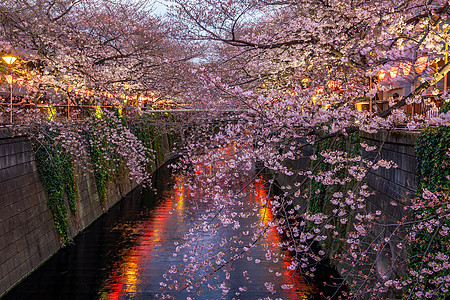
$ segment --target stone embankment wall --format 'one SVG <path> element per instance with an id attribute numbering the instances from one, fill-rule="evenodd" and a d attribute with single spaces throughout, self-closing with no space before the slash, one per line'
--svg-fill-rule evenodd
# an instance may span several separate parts
<path id="1" fill-rule="evenodd" d="M 417 161 L 415 147 L 420 132 L 411 132 L 403 130 L 396 130 L 390 132 L 386 131 L 375 134 L 361 134 L 360 141 L 373 146 L 377 146 L 376 150 L 368 152 L 362 150 L 361 155 L 364 159 L 375 160 L 382 159 L 393 162 L 398 166 L 394 168 L 379 168 L 375 170 L 370 170 L 364 182 L 376 193 L 369 197 L 366 202 L 368 211 L 374 212 L 381 211 L 381 222 L 395 225 L 382 227 L 383 231 L 374 231 L 370 237 L 382 240 L 386 237 L 390 237 L 398 222 L 408 216 L 404 207 L 410 204 L 409 200 L 414 197 L 417 189 L 416 176 Z M 405 247 L 402 251 L 395 245 L 402 239 L 404 232 L 398 230 L 396 238 L 391 239 L 381 254 L 372 259 L 381 277 L 389 279 L 396 275 L 391 272 L 394 259 L 405 259 L 407 254 Z M 314 151 L 310 148 L 305 148 L 301 157 L 294 161 L 289 160 L 284 163 L 285 167 L 296 171 L 300 170 L 304 171 L 310 169 L 311 162 L 309 157 Z M 294 176 L 278 176 L 277 180 L 280 185 L 292 185 L 300 179 Z M 301 205 L 304 213 L 309 204 L 304 200 L 294 198 L 294 202 Z M 350 266 L 334 262 L 338 272 L 344 268 L 348 270 Z M 326 250 L 336 251 L 340 253 L 346 249 L 339 248 Z M 324 211 L 329 210 L 328 203 L 324 203 Z M 349 228 L 353 227 L 348 223 Z"/>
<path id="2" fill-rule="evenodd" d="M 12 136 L 8 131 L 0 129 L 0 297 L 58 251 L 62 246 L 58 233 L 55 227 L 52 214 L 47 205 L 47 201 L 34 158 L 31 144 L 27 137 L 18 135 Z M 111 184 L 108 190 L 106 203 L 102 205 L 99 199 L 93 173 L 80 168 L 77 172 L 77 181 L 79 192 L 79 198 L 77 202 L 77 210 L 75 214 L 69 213 L 69 232 L 71 237 L 75 236 L 120 200 L 137 185 L 125 178 L 116 184 Z M 165 154 L 167 158 L 169 153 L 167 136 L 163 136 Z"/>
<path id="3" fill-rule="evenodd" d="M 416 173 L 417 163 L 415 151 L 415 146 L 420 132 L 409 132 L 402 130 L 397 130 L 392 132 L 382 132 L 375 134 L 361 134 L 361 142 L 374 146 L 378 146 L 376 150 L 369 152 L 362 151 L 361 156 L 366 159 L 381 159 L 394 162 L 398 168 L 380 168 L 370 171 L 365 180 L 368 185 L 376 194 L 368 199 L 368 209 L 373 211 L 380 210 L 389 222 L 395 223 L 404 217 L 404 205 L 414 196 L 417 189 L 416 180 Z M 312 147 L 305 147 L 301 156 L 296 160 L 287 160 L 283 165 L 289 169 L 305 171 L 310 169 L 311 161 L 308 157 L 314 153 Z M 279 175 L 276 180 L 282 185 L 291 185 L 300 180 L 297 175 L 289 176 Z M 299 203 L 306 209 L 308 203 Z"/>
<path id="4" fill-rule="evenodd" d="M 376 170 L 371 170 L 366 178 L 366 182 L 370 188 L 376 192 L 375 196 L 370 197 L 368 203 L 368 209 L 371 211 L 380 210 L 386 218 L 387 222 L 394 223 L 400 220 L 405 216 L 404 206 L 408 204 L 408 199 L 414 197 L 417 189 L 416 178 L 416 173 L 417 163 L 414 146 L 416 144 L 419 132 L 408 132 L 399 130 L 391 132 L 382 132 L 375 134 L 362 134 L 361 141 L 371 145 L 378 146 L 377 150 L 369 152 L 363 152 L 362 156 L 367 159 L 372 159 L 379 155 L 379 158 L 389 161 L 393 161 L 398 167 L 389 169 L 379 168 Z"/>
<path id="5" fill-rule="evenodd" d="M 394 271 L 393 264 L 397 261 L 402 261 L 408 257 L 407 247 L 401 250 L 398 246 L 406 235 L 405 228 L 399 229 L 394 225 L 408 217 L 407 210 L 404 209 L 406 205 L 410 205 L 410 200 L 415 197 L 417 186 L 416 180 L 417 160 L 415 150 L 415 146 L 420 132 L 410 132 L 399 130 L 388 132 L 380 132 L 376 134 L 362 134 L 361 141 L 371 145 L 378 146 L 376 150 L 369 152 L 361 152 L 362 156 L 367 159 L 372 159 L 376 158 L 394 162 L 397 166 L 396 168 L 379 168 L 375 170 L 370 170 L 365 180 L 366 184 L 376 193 L 367 199 L 367 209 L 372 212 L 381 211 L 381 217 L 380 222 L 393 225 L 383 227 L 373 233 L 372 238 L 377 238 L 383 240 L 388 237 L 390 238 L 382 253 L 373 258 L 377 270 L 381 280 L 385 280 L 392 279 L 401 274 L 394 273 L 402 270 Z M 397 231 L 396 235 L 392 236 L 393 231 Z"/>

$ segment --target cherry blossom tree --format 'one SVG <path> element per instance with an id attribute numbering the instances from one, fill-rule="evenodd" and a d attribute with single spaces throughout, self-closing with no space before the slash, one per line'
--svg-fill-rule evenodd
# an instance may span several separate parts
<path id="1" fill-rule="evenodd" d="M 105 109 L 125 115 L 130 129 L 142 121 L 140 109 L 145 105 L 151 106 L 179 99 L 178 95 L 182 92 L 184 83 L 189 84 L 190 77 L 186 75 L 199 49 L 195 47 L 188 47 L 189 42 L 171 41 L 168 26 L 162 18 L 153 15 L 152 3 L 145 1 L 135 1 L 131 3 L 116 1 L 25 1 L 3 1 L 0 5 L 0 51 L 2 55 L 11 54 L 18 58 L 8 71 L 2 63 L 1 74 L 13 74 L 14 96 L 25 100 L 26 106 L 14 106 L 13 120 L 16 125 L 26 125 L 19 130 L 28 130 L 31 138 L 45 135 L 44 130 L 59 131 L 62 143 L 70 144 L 66 149 L 79 159 L 83 156 L 81 152 L 87 145 L 79 134 L 89 132 L 93 123 L 84 118 L 88 109 L 91 114 L 98 113 L 94 123 L 102 128 L 109 145 L 128 144 L 135 152 L 142 146 L 129 136 L 128 128 L 117 129 L 120 124 L 111 113 L 101 112 L 97 106 L 109 106 Z M 126 159 L 130 174 L 136 174 L 137 183 L 149 176 L 142 171 L 142 165 L 146 160 L 129 153 Z M 0 113 L 1 123 L 9 123 L 10 105 L 2 105 Z M 121 134 L 111 130 L 111 123 Z M 127 156 L 126 151 L 120 151 L 123 157 Z M 39 103 L 46 104 L 35 109 Z M 123 134 L 129 137 L 125 141 Z"/>
<path id="2" fill-rule="evenodd" d="M 28 68 L 37 71 L 28 75 L 31 80 L 38 82 L 41 94 L 47 89 L 55 87 L 60 88 L 62 93 L 73 93 L 77 90 L 84 91 L 89 101 L 99 103 L 105 100 L 105 93 L 146 96 L 150 93 L 156 93 L 160 96 L 175 94 L 181 90 L 180 85 L 185 75 L 190 60 L 197 55 L 197 49 L 178 42 L 169 41 L 169 26 L 159 17 L 153 16 L 151 3 L 144 1 L 135 1 L 131 3 L 123 3 L 119 1 L 3 1 L 1 12 L 1 24 L 3 53 L 13 53 L 21 58 L 22 64 L 16 64 L 18 70 Z"/>
<path id="3" fill-rule="evenodd" d="M 185 235 L 186 241 L 180 248 L 194 247 L 185 268 L 174 267 L 167 273 L 162 297 L 174 297 L 173 291 L 185 290 L 200 294 L 203 285 L 222 271 L 225 280 L 208 288 L 219 290 L 225 298 L 229 290 L 227 280 L 235 262 L 245 258 L 252 260 L 251 249 L 272 231 L 281 233 L 287 239 L 276 244 L 287 249 L 291 255 L 276 257 L 268 245 L 264 259 L 275 263 L 283 259 L 292 278 L 299 273 L 309 278 L 315 277 L 321 262 L 331 259 L 339 268 L 342 277 L 334 282 L 337 287 L 330 297 L 371 298 L 445 298 L 450 284 L 448 273 L 448 190 L 431 191 L 424 188 L 421 196 L 406 203 L 406 211 L 412 214 L 396 225 L 386 222 L 381 214 L 367 206 L 367 198 L 373 194 L 364 180 L 370 170 L 395 168 L 395 163 L 380 159 L 381 148 L 361 143 L 357 138 L 358 132 L 374 133 L 404 124 L 409 128 L 419 128 L 434 124 L 449 125 L 448 113 L 432 119 L 416 115 L 408 116 L 402 108 L 405 104 L 423 102 L 421 94 L 426 91 L 434 93 L 450 67 L 445 57 L 446 51 L 449 5 L 447 1 L 343 1 L 339 0 L 271 1 L 175 0 L 170 21 L 151 15 L 148 2 L 80 1 L 21 1 L 3 1 L 0 7 L 0 40 L 3 51 L 22 53 L 17 69 L 29 69 L 27 76 L 39 83 L 32 86 L 28 97 L 33 101 L 55 86 L 64 91 L 72 102 L 80 105 L 82 100 L 95 105 L 105 102 L 127 106 L 130 124 L 139 119 L 139 111 L 131 105 L 134 95 L 170 96 L 192 107 L 208 109 L 207 119 L 191 130 L 190 142 L 186 147 L 187 154 L 176 167 L 192 175 L 189 188 L 201 194 L 203 202 L 213 204 L 214 209 L 198 215 L 200 222 Z M 143 146 L 122 123 L 119 112 L 92 117 L 91 122 L 55 121 L 51 116 L 40 119 L 33 113 L 19 120 L 25 124 L 58 132 L 65 149 L 76 157 L 83 157 L 78 137 L 90 130 L 89 124 L 98 124 L 103 129 L 94 132 L 91 147 L 104 143 L 125 158 L 128 171 L 141 183 L 146 175 L 142 165 L 149 157 L 144 155 L 134 156 L 130 152 L 145 152 Z M 379 73 L 393 69 L 401 72 L 399 79 L 412 85 L 412 93 L 383 111 L 356 111 L 355 102 L 373 100 L 378 93 L 392 88 L 395 82 L 382 83 Z M 216 234 L 222 226 L 231 226 L 236 232 L 235 237 L 224 241 L 218 248 L 204 243 L 196 233 L 200 231 Z M 247 215 L 242 209 L 246 204 L 240 201 L 246 193 L 257 193 L 262 190 L 268 191 L 252 209 L 258 221 L 243 228 Z M 425 247 L 415 255 L 415 270 L 405 256 L 411 243 L 423 242 L 422 235 L 427 232 L 431 241 L 444 240 L 441 247 Z M 291 282 L 279 287 L 267 281 L 264 285 L 269 293 L 291 288 Z M 293 183 L 282 185 L 275 180 L 281 176 L 291 177 Z M 289 161 L 304 160 L 304 167 L 289 167 Z M 425 56 L 434 62 L 429 66 L 418 59 Z M 317 205 L 317 198 L 327 196 L 327 202 Z M 268 185 L 261 185 L 263 172 L 268 178 Z M 379 263 L 385 255 L 389 257 L 389 263 Z M 106 133 L 106 142 L 101 140 L 100 132 Z M 342 251 L 331 251 L 337 245 Z"/>
<path id="4" fill-rule="evenodd" d="M 354 140 L 356 132 L 372 133 L 391 130 L 402 124 L 415 129 L 437 123 L 448 124 L 448 114 L 441 114 L 439 118 L 428 119 L 424 116 L 407 115 L 401 107 L 410 103 L 423 101 L 420 95 L 426 91 L 437 94 L 436 86 L 444 77 L 450 66 L 443 58 L 446 54 L 448 3 L 443 1 L 176 1 L 172 10 L 178 36 L 210 46 L 201 74 L 194 72 L 197 77 L 205 82 L 205 92 L 216 97 L 220 107 L 238 107 L 246 112 L 222 126 L 212 141 L 203 142 L 194 138 L 188 149 L 190 153 L 178 167 L 193 172 L 188 166 L 195 166 L 196 175 L 190 184 L 191 190 L 199 190 L 217 209 L 201 216 L 201 220 L 208 220 L 192 230 L 183 247 L 199 243 L 197 231 L 209 231 L 214 235 L 218 227 L 234 225 L 237 241 L 246 216 L 239 215 L 242 194 L 229 192 L 236 174 L 246 174 L 249 186 L 259 180 L 258 174 L 265 172 L 271 177 L 269 190 L 275 189 L 279 175 L 291 178 L 291 184 L 280 186 L 281 192 L 254 207 L 254 211 L 269 209 L 273 218 L 269 224 L 257 222 L 248 228 L 254 228 L 252 240 L 241 247 L 235 247 L 235 240 L 225 241 L 221 247 L 231 250 L 226 254 L 211 250 L 207 260 L 199 260 L 197 251 L 191 254 L 189 268 L 205 270 L 197 273 L 174 270 L 163 285 L 175 290 L 193 290 L 216 272 L 230 272 L 228 268 L 241 258 L 271 230 L 277 230 L 287 237 L 286 247 L 291 253 L 288 270 L 313 277 L 320 262 L 331 258 L 341 271 L 342 279 L 337 285 L 348 285 L 348 290 L 337 288 L 333 297 L 344 296 L 357 299 L 365 297 L 377 299 L 399 297 L 407 299 L 445 298 L 448 292 L 448 225 L 449 221 L 448 190 L 434 192 L 424 189 L 422 195 L 405 203 L 405 219 L 393 225 L 384 219 L 381 212 L 368 207 L 367 198 L 374 195 L 364 180 L 370 170 L 396 168 L 395 163 L 380 159 L 381 147 L 374 147 Z M 412 93 L 383 111 L 357 111 L 354 106 L 357 101 L 373 99 L 376 94 L 393 86 L 378 84 L 379 72 L 391 68 L 409 70 L 402 80 L 413 84 Z M 425 55 L 434 60 L 434 69 L 426 64 L 422 69 L 418 58 Z M 429 244 L 409 259 L 410 245 Z M 310 160 L 306 167 L 289 167 L 289 161 Z M 315 208 L 317 195 L 327 195 L 327 203 Z M 227 295 L 229 290 L 226 281 L 215 287 Z M 276 287 L 268 281 L 266 287 L 269 293 L 289 286 Z M 337 242 L 341 251 L 331 251 Z M 425 232 L 429 235 L 426 242 L 421 241 Z M 267 261 L 275 259 L 268 250 Z M 260 165 L 256 172 L 253 165 Z"/>

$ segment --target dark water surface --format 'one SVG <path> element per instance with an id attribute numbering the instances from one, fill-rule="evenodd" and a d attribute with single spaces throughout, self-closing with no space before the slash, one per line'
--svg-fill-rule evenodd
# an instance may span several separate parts
<path id="1" fill-rule="evenodd" d="M 170 175 L 166 167 L 155 174 L 154 183 L 157 192 L 135 190 L 77 237 L 72 245 L 64 248 L 4 297 L 5 300 L 15 299 L 157 299 L 156 295 L 161 293 L 160 282 L 164 281 L 162 276 L 171 266 L 184 264 L 182 258 L 190 249 L 184 249 L 174 257 L 175 244 L 183 242 L 182 237 L 190 227 L 193 218 L 183 182 L 183 177 L 179 175 Z M 236 263 L 228 281 L 230 291 L 224 297 L 221 292 L 209 291 L 205 284 L 204 293 L 194 299 L 262 299 L 266 297 L 286 299 L 318 299 L 318 289 L 299 276 L 290 274 L 284 271 L 288 261 L 274 263 L 261 260 L 261 264 L 243 259 Z M 264 286 L 264 282 L 273 282 L 277 285 L 287 282 L 294 283 L 295 287 L 273 295 Z M 207 237 L 209 243 L 220 244 L 221 238 L 236 234 L 230 229 L 224 228 L 218 235 Z M 277 243 L 282 239 L 277 233 L 273 232 L 267 236 L 268 242 Z M 249 196 L 247 201 L 258 201 L 258 197 L 268 197 L 263 191 Z M 264 249 L 252 249 L 252 257 L 264 256 Z M 246 270 L 250 270 L 252 283 L 246 281 L 241 273 Z M 177 299 L 186 299 L 189 293 L 184 291 L 178 294 L 172 294 Z M 274 247 L 273 251 L 288 254 L 284 249 Z M 248 290 L 242 293 L 238 291 L 243 285 Z M 221 276 L 214 284 L 223 281 Z M 267 211 L 265 218 L 271 217 Z"/>

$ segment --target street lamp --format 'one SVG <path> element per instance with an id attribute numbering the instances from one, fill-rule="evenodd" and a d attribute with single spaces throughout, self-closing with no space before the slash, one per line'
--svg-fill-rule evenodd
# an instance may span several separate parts
<path id="1" fill-rule="evenodd" d="M 11 69 L 12 64 L 16 61 L 17 58 L 11 55 L 4 55 L 6 56 L 2 56 L 2 58 L 6 63 L 8 66 L 10 71 L 10 75 L 9 76 L 5 76 L 7 80 L 10 85 L 10 121 L 12 125 L 13 119 L 13 82 L 12 67 Z"/>

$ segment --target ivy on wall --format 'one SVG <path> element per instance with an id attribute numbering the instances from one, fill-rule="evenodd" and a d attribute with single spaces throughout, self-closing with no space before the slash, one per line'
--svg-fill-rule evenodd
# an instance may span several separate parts
<path id="1" fill-rule="evenodd" d="M 450 111 L 450 101 L 446 102 L 445 102 L 443 106 L 440 110 L 440 113 L 448 113 L 446 112 Z"/>
<path id="2" fill-rule="evenodd" d="M 69 240 L 68 219 L 68 212 L 66 206 L 65 199 L 67 199 L 68 205 L 73 214 L 76 210 L 76 200 L 78 197 L 78 190 L 76 182 L 76 176 L 73 157 L 63 149 L 63 148 L 53 137 L 55 133 L 46 132 L 44 136 L 38 140 L 36 139 L 32 141 L 39 174 L 48 200 L 48 206 L 52 212 L 56 228 L 64 244 Z"/>
<path id="3" fill-rule="evenodd" d="M 351 156 L 355 157 L 360 155 L 360 136 L 358 132 L 344 137 L 340 137 L 335 141 L 328 139 L 316 143 L 313 148 L 314 155 L 317 155 L 317 160 L 312 160 L 310 169 L 313 170 L 313 176 L 319 176 L 323 173 L 329 171 L 333 166 L 327 163 L 322 160 L 321 152 L 338 151 L 346 152 Z M 309 196 L 308 211 L 314 214 L 323 212 L 331 215 L 332 205 L 330 205 L 330 200 L 332 199 L 335 192 L 339 192 L 350 189 L 355 183 L 353 180 L 345 185 L 326 185 L 313 179 L 311 180 L 308 192 Z M 327 249 L 332 253 L 342 248 L 342 242 L 338 239 L 331 239 L 321 246 L 323 249 Z M 346 236 L 347 232 L 347 225 L 351 223 L 343 224 L 336 219 L 330 221 L 332 225 L 334 225 L 336 231 L 340 232 L 341 236 Z M 345 167 L 335 175 L 343 178 L 347 176 Z M 308 227 L 311 231 L 317 226 L 312 222 L 308 222 Z M 351 214 L 350 208 L 346 208 L 348 214 Z"/>
<path id="4" fill-rule="evenodd" d="M 163 143 L 163 135 L 167 135 L 169 150 L 173 148 L 179 139 L 179 135 L 173 131 L 172 125 L 167 126 L 167 125 L 175 122 L 173 117 L 174 116 L 168 113 L 164 113 L 164 115 L 158 115 L 153 113 L 151 114 L 144 114 L 136 121 L 137 125 L 133 128 L 133 132 L 139 140 L 141 140 L 145 147 L 153 150 L 149 158 L 153 160 L 156 158 L 157 163 L 162 163 L 165 158 L 165 151 Z"/>
<path id="5" fill-rule="evenodd" d="M 96 185 L 100 201 L 104 205 L 107 199 L 108 184 L 123 184 L 123 178 L 130 178 L 138 183 L 142 182 L 145 176 L 152 173 L 155 157 L 155 153 L 159 163 L 163 162 L 165 158 L 165 152 L 162 135 L 167 131 L 160 126 L 166 126 L 168 116 L 158 116 L 143 114 L 132 133 L 126 118 L 119 113 L 113 114 L 98 110 L 84 120 L 83 133 L 82 137 L 91 162 Z M 42 127 L 39 132 L 33 135 L 32 140 L 39 173 L 48 201 L 48 205 L 53 215 L 55 225 L 64 243 L 69 240 L 69 229 L 68 225 L 69 213 L 67 207 L 73 212 L 77 210 L 76 201 L 79 196 L 76 182 L 75 163 L 74 157 L 61 145 L 65 136 L 55 129 L 42 131 Z M 174 133 L 173 136 L 168 138 L 170 146 L 175 143 L 176 137 Z"/>
<path id="6" fill-rule="evenodd" d="M 415 146 L 417 158 L 417 188 L 418 186 L 417 196 L 421 198 L 424 189 L 434 192 L 446 192 L 450 191 L 450 181 L 447 179 L 450 174 L 450 158 L 447 154 L 450 148 L 450 127 L 446 126 L 440 126 L 438 127 L 429 127 L 421 133 Z M 417 233 L 414 241 L 410 246 L 408 268 L 412 270 L 418 270 L 427 252 L 432 253 L 450 253 L 450 242 L 447 236 L 443 236 L 429 232 L 425 229 Z M 423 214 L 422 219 L 435 214 L 436 207 L 418 210 L 416 215 Z M 424 274 L 419 274 L 427 279 L 424 281 L 431 286 L 433 285 L 432 281 L 437 278 L 449 274 L 438 274 L 432 276 Z M 444 219 L 442 224 L 450 228 L 450 221 Z M 436 264 L 442 264 L 442 260 L 436 259 Z M 440 299 L 445 299 L 445 295 L 440 295 Z"/>
<path id="7" fill-rule="evenodd" d="M 449 180 L 446 178 L 450 173 L 450 164 L 448 155 L 446 154 L 450 146 L 450 127 L 446 126 L 441 126 L 439 127 L 429 127 L 420 134 L 416 147 L 416 152 L 418 164 L 417 175 L 418 193 L 421 194 L 424 188 L 426 188 L 431 191 L 435 191 L 450 188 Z"/>
<path id="8" fill-rule="evenodd" d="M 320 159 L 321 157 L 320 153 L 323 151 L 340 151 L 347 152 L 352 156 L 356 156 L 360 155 L 360 138 L 359 133 L 353 133 L 348 136 L 339 138 L 333 143 L 331 139 L 326 139 L 315 144 L 313 150 L 318 159 L 311 162 L 311 169 L 314 170 L 314 175 L 317 175 L 323 172 L 328 171 L 331 166 Z M 333 193 L 341 190 L 343 186 L 325 185 L 312 179 L 310 186 L 310 201 L 307 209 L 312 213 L 318 213 L 324 211 L 326 205 L 332 197 Z M 346 186 L 343 188 L 347 189 L 350 187 Z M 344 172 L 345 168 L 341 171 Z M 344 177 L 346 174 L 342 174 Z"/>
<path id="9" fill-rule="evenodd" d="M 126 118 L 118 112 L 111 114 L 105 114 L 98 106 L 93 114 L 86 119 L 86 125 L 87 148 L 91 161 L 98 194 L 101 202 L 104 205 L 107 199 L 107 194 L 108 184 L 115 180 L 119 183 L 120 179 L 124 178 L 128 171 L 126 163 L 127 158 L 137 154 L 129 153 L 133 147 L 128 147 L 124 144 L 131 142 L 126 139 L 128 127 Z"/>
<path id="10" fill-rule="evenodd" d="M 103 154 L 102 149 L 103 142 L 96 140 L 96 142 L 90 143 L 88 147 L 88 150 L 93 167 L 93 171 L 99 198 L 102 204 L 106 203 L 107 187 L 108 182 L 110 178 L 110 174 L 108 171 L 109 162 Z"/>

